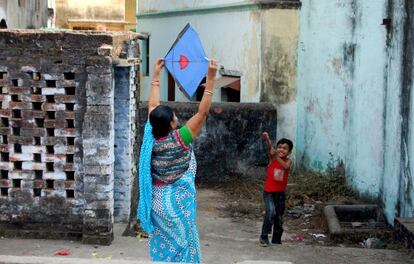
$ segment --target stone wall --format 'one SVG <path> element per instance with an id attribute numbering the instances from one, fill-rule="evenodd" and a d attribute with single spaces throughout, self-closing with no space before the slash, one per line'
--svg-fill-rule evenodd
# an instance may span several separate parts
<path id="1" fill-rule="evenodd" d="M 133 142 L 128 136 L 123 144 L 124 151 L 115 157 L 116 125 L 127 120 L 133 120 L 133 87 L 138 53 L 137 34 L 129 33 L 96 33 L 29 31 L 0 31 L 0 147 L 0 234 L 10 236 L 22 234 L 35 237 L 82 238 L 85 243 L 109 244 L 113 238 L 114 206 L 114 193 L 121 193 L 114 190 L 116 159 L 130 159 L 128 164 L 132 163 L 129 142 Z M 127 99 L 121 102 L 124 116 L 117 119 L 115 99 L 120 100 Z M 127 183 L 131 178 L 128 171 L 123 171 Z M 131 134 L 134 127 L 126 121 Z M 129 95 L 114 95 L 118 92 Z M 123 202 L 129 205 L 129 200 Z"/>
<path id="2" fill-rule="evenodd" d="M 242 177 L 247 179 L 264 178 L 264 169 L 267 165 L 267 152 L 266 147 L 261 137 L 261 132 L 268 131 L 272 142 L 276 142 L 277 113 L 273 105 L 269 103 L 213 103 L 206 123 L 201 133 L 194 142 L 195 152 L 197 163 L 197 183 L 204 184 L 219 183 L 227 180 L 231 177 Z M 162 102 L 173 108 L 181 124 L 182 124 L 196 113 L 198 108 L 198 103 Z M 140 105 L 140 112 L 139 117 L 140 131 L 142 131 L 147 119 L 147 104 L 145 103 Z"/>

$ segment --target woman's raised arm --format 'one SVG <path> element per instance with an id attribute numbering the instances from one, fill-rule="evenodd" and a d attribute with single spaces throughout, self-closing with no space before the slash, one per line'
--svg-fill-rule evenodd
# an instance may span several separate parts
<path id="1" fill-rule="evenodd" d="M 207 81 L 203 96 L 201 101 L 199 105 L 198 112 L 191 118 L 186 123 L 189 130 L 191 134 L 193 139 L 198 136 L 203 126 L 209 112 L 212 100 L 214 86 L 215 78 L 217 70 L 217 62 L 214 60 L 210 60 L 209 63 L 207 77 Z"/>
<path id="2" fill-rule="evenodd" d="M 159 104 L 160 106 L 160 85 L 159 76 L 161 71 L 164 66 L 164 62 L 162 58 L 158 58 L 160 59 L 157 59 L 154 65 L 154 69 L 153 78 L 151 82 L 151 89 L 148 101 L 148 116 Z"/>

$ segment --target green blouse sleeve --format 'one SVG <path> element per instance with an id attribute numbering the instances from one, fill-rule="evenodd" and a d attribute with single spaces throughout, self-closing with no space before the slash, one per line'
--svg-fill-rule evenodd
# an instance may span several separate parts
<path id="1" fill-rule="evenodd" d="M 181 137 L 181 138 L 186 146 L 187 146 L 191 143 L 193 139 L 192 140 L 192 136 L 187 126 L 188 125 L 185 125 L 179 129 L 179 133 Z"/>

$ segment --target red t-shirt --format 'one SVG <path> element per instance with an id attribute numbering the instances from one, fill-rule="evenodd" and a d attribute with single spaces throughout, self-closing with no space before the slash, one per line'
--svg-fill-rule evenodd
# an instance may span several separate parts
<path id="1" fill-rule="evenodd" d="M 286 189 L 287 183 L 288 181 L 289 169 L 285 169 L 281 166 L 277 160 L 274 160 L 269 166 L 268 164 L 267 173 L 264 185 L 264 190 L 267 192 L 284 192 Z M 286 158 L 282 158 L 282 160 L 286 161 L 288 159 Z"/>

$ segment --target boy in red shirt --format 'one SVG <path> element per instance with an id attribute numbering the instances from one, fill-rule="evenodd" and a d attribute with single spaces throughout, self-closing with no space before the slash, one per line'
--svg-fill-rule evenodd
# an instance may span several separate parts
<path id="1" fill-rule="evenodd" d="M 276 148 L 273 148 L 268 133 L 264 132 L 262 136 L 268 147 L 268 153 L 269 163 L 267 169 L 267 173 L 264 186 L 264 191 L 263 195 L 265 204 L 265 213 L 260 240 L 260 246 L 268 246 L 269 244 L 268 234 L 270 234 L 273 226 L 272 244 L 281 244 L 281 239 L 283 231 L 283 216 L 285 208 L 285 192 L 287 184 L 290 165 L 291 167 L 292 161 L 288 158 L 293 148 L 293 144 L 291 140 L 284 138 L 280 139 L 277 143 Z"/>

